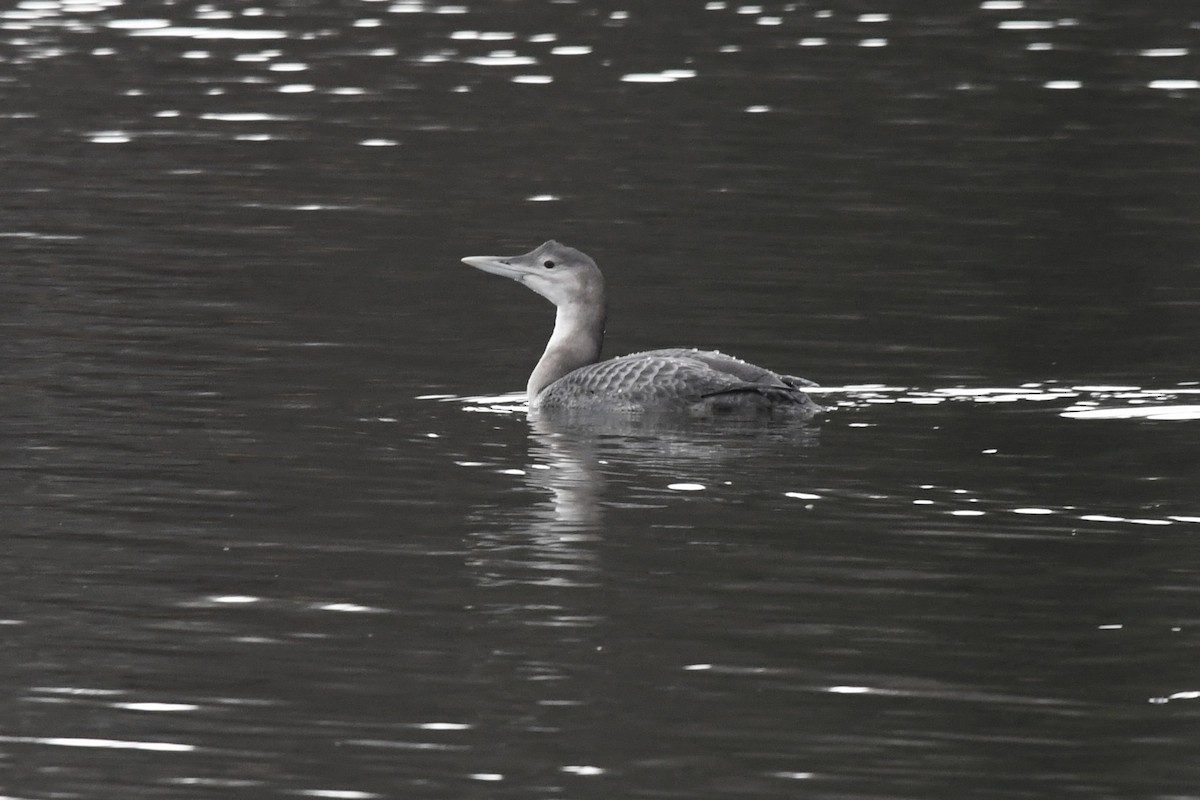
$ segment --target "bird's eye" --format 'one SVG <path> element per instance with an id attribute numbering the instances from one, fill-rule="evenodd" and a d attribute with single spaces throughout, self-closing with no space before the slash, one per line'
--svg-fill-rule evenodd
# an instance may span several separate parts
<path id="1" fill-rule="evenodd" d="M 553 260 L 546 260 L 543 265 L 546 269 L 553 269 L 556 265 Z"/>

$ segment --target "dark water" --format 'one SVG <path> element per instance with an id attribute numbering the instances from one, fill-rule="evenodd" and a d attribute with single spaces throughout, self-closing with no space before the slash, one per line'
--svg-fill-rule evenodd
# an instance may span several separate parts
<path id="1" fill-rule="evenodd" d="M 0 9 L 1 490 L 0 796 L 18 798 L 899 798 L 1200 798 L 1200 228 L 1200 24 L 1192 4 L 987 3 L 952 10 L 946 4 L 504 3 L 343 2 L 229 3 L 20 0 Z M 678 344 L 715 347 L 823 382 L 832 411 L 817 425 L 557 430 L 530 424 L 504 393 L 521 387 L 550 327 L 550 307 L 527 291 L 458 264 L 461 255 L 522 252 L 552 236 L 591 252 L 611 278 L 610 353 Z"/>

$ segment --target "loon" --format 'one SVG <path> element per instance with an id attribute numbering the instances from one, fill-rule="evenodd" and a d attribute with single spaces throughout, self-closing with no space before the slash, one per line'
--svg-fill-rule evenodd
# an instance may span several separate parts
<path id="1" fill-rule="evenodd" d="M 639 414 L 650 412 L 681 413 L 692 417 L 734 412 L 778 412 L 808 419 L 822 410 L 802 389 L 818 385 L 802 378 L 779 374 L 719 352 L 680 347 L 647 351 L 600 361 L 606 318 L 605 279 L 593 259 L 582 252 L 552 240 L 525 254 L 513 257 L 477 256 L 462 258 L 463 262 L 480 270 L 517 281 L 551 301 L 557 308 L 555 326 L 544 352 L 530 376 L 526 388 L 530 414 L 578 411 Z"/>

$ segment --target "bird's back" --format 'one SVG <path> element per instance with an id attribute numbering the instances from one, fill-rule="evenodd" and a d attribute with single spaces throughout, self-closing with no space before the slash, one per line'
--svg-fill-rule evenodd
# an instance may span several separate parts
<path id="1" fill-rule="evenodd" d="M 812 382 L 776 373 L 716 351 L 704 351 L 687 348 L 671 348 L 636 353 L 581 367 L 569 373 L 545 388 L 537 397 L 534 404 L 537 410 L 551 412 L 556 410 L 636 413 L 647 412 L 683 413 L 701 415 L 737 412 L 781 412 L 810 416 L 820 410 L 801 389 Z"/>

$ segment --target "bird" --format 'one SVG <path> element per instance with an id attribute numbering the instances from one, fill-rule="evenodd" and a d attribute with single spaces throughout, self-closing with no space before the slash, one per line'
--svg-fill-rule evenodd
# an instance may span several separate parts
<path id="1" fill-rule="evenodd" d="M 528 379 L 526 391 L 530 416 L 551 415 L 563 412 L 589 412 L 640 415 L 651 413 L 681 414 L 689 417 L 776 414 L 809 419 L 824 410 L 810 399 L 803 389 L 818 385 L 803 378 L 777 373 L 715 350 L 678 347 L 645 351 L 600 361 L 607 311 L 605 279 L 594 259 L 579 250 L 551 240 L 518 257 L 470 256 L 461 261 L 481 271 L 515 280 L 556 305 L 555 326 L 544 351 Z"/>

